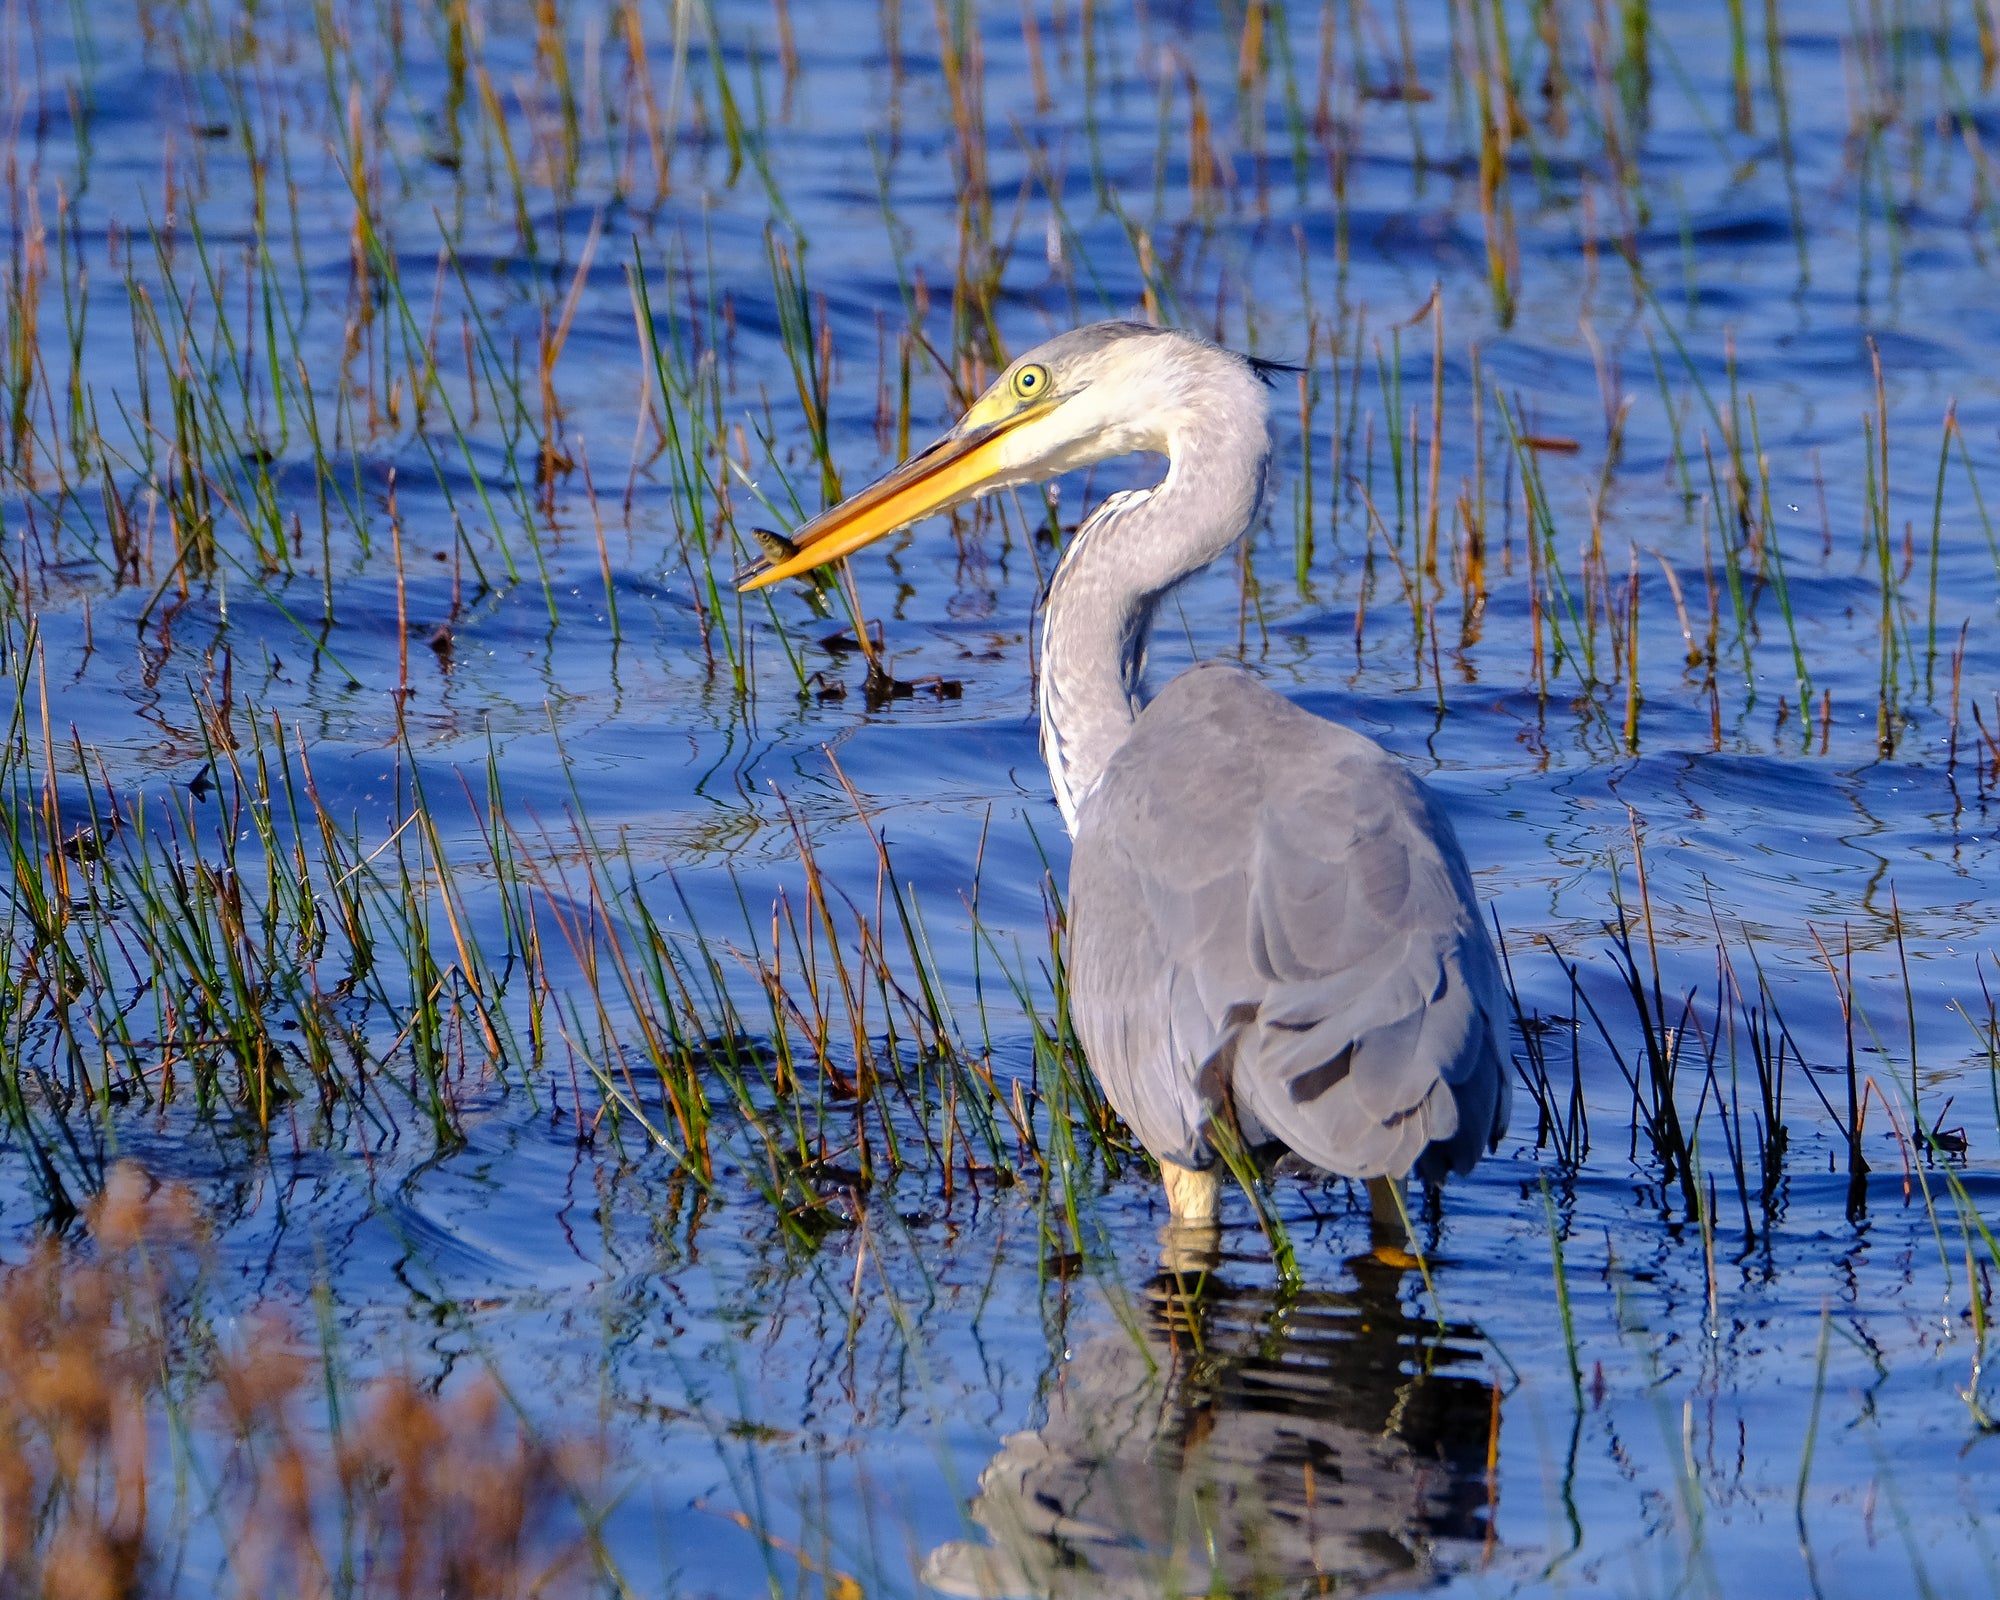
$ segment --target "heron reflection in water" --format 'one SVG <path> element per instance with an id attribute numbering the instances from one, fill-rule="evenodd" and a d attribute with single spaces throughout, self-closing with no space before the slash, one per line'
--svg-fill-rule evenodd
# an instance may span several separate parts
<path id="1" fill-rule="evenodd" d="M 1212 662 L 1181 674 L 1149 700 L 1143 680 L 1148 637 L 1162 598 L 1245 536 L 1262 503 L 1272 450 L 1267 367 L 1185 332 L 1109 321 L 1061 334 L 1013 362 L 942 440 L 783 540 L 748 588 L 803 574 L 909 524 L 990 493 L 1135 452 L 1165 455 L 1168 470 L 1154 487 L 1111 495 L 1068 541 L 1046 598 L 1039 696 L 1043 754 L 1074 846 L 1070 880 L 1069 1009 L 1108 1099 L 1159 1162 L 1174 1218 L 1198 1223 L 1217 1216 L 1221 1155 L 1289 1150 L 1315 1168 L 1373 1181 L 1378 1209 L 1413 1166 L 1427 1179 L 1469 1170 L 1506 1129 L 1509 1101 L 1503 981 L 1452 826 L 1434 796 L 1373 740 L 1301 710 L 1239 666 Z"/>
<path id="2" fill-rule="evenodd" d="M 1119 1328 L 1086 1342 L 1065 1365 L 1041 1428 L 1008 1437 L 983 1473 L 969 1513 L 987 1537 L 946 1544 L 927 1557 L 923 1581 L 948 1595 L 1076 1600 L 1160 1600 L 1166 1596 L 1360 1594 L 1419 1587 L 1480 1563 L 1490 1548 L 1493 1465 L 1499 1418 L 1498 1391 L 1475 1371 L 1484 1358 L 1474 1330 L 1409 1317 L 1400 1303 L 1401 1270 L 1372 1256 L 1355 1260 L 1352 1292 L 1235 1289 L 1214 1275 L 1162 1272 L 1144 1289 L 1140 1334 Z"/>

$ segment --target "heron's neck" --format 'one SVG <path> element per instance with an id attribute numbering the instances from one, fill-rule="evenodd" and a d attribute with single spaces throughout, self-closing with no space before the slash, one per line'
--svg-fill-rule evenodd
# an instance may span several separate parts
<path id="1" fill-rule="evenodd" d="M 1183 471 L 1174 457 L 1164 480 L 1152 490 L 1114 496 L 1078 531 L 1058 567 L 1045 604 L 1040 685 L 1041 743 L 1065 826 L 1074 834 L 1082 805 L 1098 784 L 1145 702 L 1143 679 L 1146 650 L 1155 613 L 1165 592 L 1215 559 L 1246 531 L 1261 499 L 1269 445 L 1259 416 L 1255 439 L 1232 459 L 1205 461 L 1200 472 Z"/>
<path id="2" fill-rule="evenodd" d="M 1055 574 L 1044 608 L 1040 685 L 1041 744 L 1055 794 L 1067 828 L 1074 833 L 1080 806 L 1127 735 L 1143 703 L 1144 659 L 1159 592 L 1133 582 L 1133 575 L 1122 567 L 1104 530 L 1136 512 L 1146 496 L 1120 497 L 1102 508 L 1074 538 Z"/>

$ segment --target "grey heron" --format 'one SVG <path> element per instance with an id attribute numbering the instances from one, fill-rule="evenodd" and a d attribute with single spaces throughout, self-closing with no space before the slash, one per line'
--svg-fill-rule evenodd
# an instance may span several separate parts
<path id="1" fill-rule="evenodd" d="M 801 575 L 901 528 L 984 495 L 1134 452 L 1165 456 L 1166 473 L 1152 488 L 1112 494 L 1068 541 L 1046 596 L 1041 652 L 1040 735 L 1056 798 L 1074 841 L 1069 883 L 1071 1009 L 1086 1055 L 1110 1102 L 1160 1164 L 1175 1221 L 1210 1224 L 1218 1214 L 1220 1152 L 1283 1146 L 1320 1170 L 1382 1183 L 1469 1171 L 1505 1130 L 1510 1102 L 1503 979 L 1452 824 L 1434 795 L 1374 740 L 1298 708 L 1238 664 L 1202 663 L 1148 698 L 1142 678 L 1150 630 L 1164 595 L 1242 539 L 1259 512 L 1272 451 L 1267 375 L 1256 362 L 1190 333 L 1113 320 L 1060 334 L 1012 362 L 943 439 L 803 526 L 746 588 Z"/>

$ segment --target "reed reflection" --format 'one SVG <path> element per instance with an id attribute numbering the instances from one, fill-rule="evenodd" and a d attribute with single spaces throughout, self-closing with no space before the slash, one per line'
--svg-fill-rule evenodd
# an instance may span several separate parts
<path id="1" fill-rule="evenodd" d="M 1183 1242 L 1138 1297 L 1142 1325 L 1094 1337 L 1065 1365 L 1042 1428 L 1009 1436 L 983 1472 L 970 1513 L 987 1537 L 942 1545 L 925 1562 L 924 1581 L 952 1596 L 1109 1600 L 1180 1595 L 1368 1594 L 1421 1586 L 1480 1562 L 1490 1550 L 1500 1403 L 1475 1329 L 1411 1317 L 1402 1304 L 1405 1270 L 1372 1255 L 1354 1260 L 1352 1288 L 1281 1291 L 1233 1286 L 1218 1270 L 1212 1249 L 1191 1255 Z"/>

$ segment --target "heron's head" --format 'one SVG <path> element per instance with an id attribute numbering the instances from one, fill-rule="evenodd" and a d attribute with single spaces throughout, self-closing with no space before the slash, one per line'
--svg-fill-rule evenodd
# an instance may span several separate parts
<path id="1" fill-rule="evenodd" d="M 1144 452 L 1174 454 L 1178 446 L 1197 437 L 1239 439 L 1259 457 L 1268 447 L 1268 400 L 1258 364 L 1189 333 L 1116 321 L 1093 324 L 1059 335 L 1019 357 L 995 380 L 948 434 L 883 477 L 802 526 L 791 537 L 796 553 L 757 572 L 741 585 L 747 590 L 806 573 L 909 525 L 998 490 L 1040 481 L 1116 456 Z"/>

